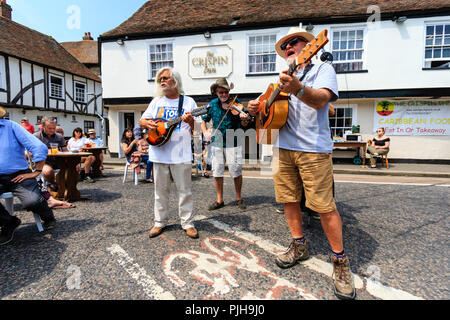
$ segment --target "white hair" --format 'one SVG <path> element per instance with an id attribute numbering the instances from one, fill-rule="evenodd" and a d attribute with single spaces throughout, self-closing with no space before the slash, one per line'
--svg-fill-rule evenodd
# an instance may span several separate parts
<path id="1" fill-rule="evenodd" d="M 160 80 L 161 74 L 165 71 L 169 71 L 170 75 L 174 80 L 175 84 L 175 87 L 179 95 L 185 94 L 182 85 L 181 76 L 177 71 L 170 67 L 162 67 L 157 73 L 155 78 L 156 84 L 155 93 L 155 97 L 160 97 L 164 96 L 164 93 L 160 84 Z"/>

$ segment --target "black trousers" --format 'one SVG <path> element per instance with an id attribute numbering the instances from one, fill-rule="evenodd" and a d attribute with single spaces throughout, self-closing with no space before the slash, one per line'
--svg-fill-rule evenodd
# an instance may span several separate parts
<path id="1" fill-rule="evenodd" d="M 12 192 L 21 202 L 25 210 L 37 213 L 44 222 L 49 221 L 54 219 L 54 215 L 52 209 L 48 207 L 47 201 L 42 196 L 39 189 L 38 183 L 36 179 L 28 179 L 18 183 L 11 182 L 12 179 L 19 175 L 32 172 L 28 169 L 5 175 L 0 175 L 0 194 L 8 192 Z M 0 202 L 0 226 L 3 226 L 11 222 L 13 218 Z"/>

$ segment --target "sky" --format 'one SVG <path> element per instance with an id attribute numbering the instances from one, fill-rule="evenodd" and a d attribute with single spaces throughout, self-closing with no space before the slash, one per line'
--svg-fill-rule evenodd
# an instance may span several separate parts
<path id="1" fill-rule="evenodd" d="M 115 28 L 134 14 L 147 0 L 7 0 L 7 2 L 12 8 L 12 19 L 16 22 L 52 37 L 59 42 L 74 41 L 81 41 L 86 32 L 91 32 L 91 35 L 96 41 L 99 35 Z"/>

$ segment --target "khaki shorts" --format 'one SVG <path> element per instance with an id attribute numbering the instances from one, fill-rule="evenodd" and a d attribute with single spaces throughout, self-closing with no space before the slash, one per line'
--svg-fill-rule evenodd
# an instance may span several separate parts
<path id="1" fill-rule="evenodd" d="M 306 206 L 311 209 L 319 213 L 328 213 L 336 210 L 332 187 L 333 183 L 333 178 L 332 159 L 331 154 L 321 153 L 311 153 L 274 148 L 274 159 L 273 165 L 274 181 L 276 200 L 279 203 L 296 203 L 301 201 L 302 192 L 302 188 L 304 188 L 306 199 Z"/>

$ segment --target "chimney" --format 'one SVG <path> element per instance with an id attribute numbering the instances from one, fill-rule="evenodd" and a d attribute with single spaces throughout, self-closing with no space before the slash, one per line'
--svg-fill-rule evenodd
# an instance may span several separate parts
<path id="1" fill-rule="evenodd" d="M 0 17 L 6 18 L 7 19 L 12 20 L 12 10 L 11 6 L 6 3 L 6 0 L 0 0 Z"/>
<path id="2" fill-rule="evenodd" d="M 83 40 L 93 40 L 92 36 L 91 38 L 91 34 L 89 31 L 87 34 L 86 32 L 83 38 Z"/>

